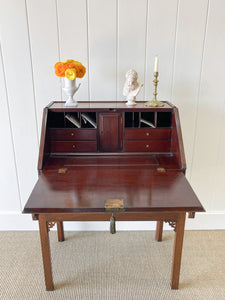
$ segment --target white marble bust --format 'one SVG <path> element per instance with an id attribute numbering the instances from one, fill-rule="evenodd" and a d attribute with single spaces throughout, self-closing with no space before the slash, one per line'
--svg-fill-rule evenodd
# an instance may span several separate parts
<path id="1" fill-rule="evenodd" d="M 136 71 L 131 69 L 128 72 L 127 70 L 126 76 L 125 74 L 126 79 L 123 90 L 123 95 L 126 96 L 127 103 L 125 104 L 129 105 L 133 105 L 137 104 L 135 102 L 137 94 L 139 93 L 143 85 L 144 84 L 138 83 L 137 78 L 138 80 L 138 75 Z"/>

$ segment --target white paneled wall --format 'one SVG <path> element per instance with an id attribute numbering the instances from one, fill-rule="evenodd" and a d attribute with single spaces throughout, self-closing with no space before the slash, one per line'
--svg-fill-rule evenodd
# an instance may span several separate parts
<path id="1" fill-rule="evenodd" d="M 27 23 L 26 6 L 24 1 L 19 1 L 9 0 L 9 1 L 0 1 L 1 44 L 3 67 L 5 80 L 5 84 L 1 86 L 7 96 L 5 105 L 9 107 L 8 116 L 9 123 L 2 123 L 4 119 L 0 120 L 1 131 L 5 128 L 11 128 L 10 137 L 13 143 L 9 149 L 4 149 L 8 154 L 12 149 L 12 145 L 15 156 L 15 168 L 12 173 L 17 173 L 18 184 L 15 187 L 11 185 L 11 179 L 13 175 L 10 174 L 7 180 L 9 190 L 19 187 L 19 192 L 22 205 L 26 202 L 28 196 L 29 196 L 32 185 L 34 185 L 37 178 L 36 165 L 38 150 L 37 117 L 34 93 L 33 76 L 29 42 L 29 35 Z M 4 201 L 9 210 L 15 210 L 19 206 L 11 204 L 16 200 L 13 198 L 9 198 L 7 193 L 1 195 L 1 202 Z M 2 153 L 2 145 L 1 150 L 0 159 L 2 160 L 1 165 L 3 169 L 7 169 L 8 165 L 12 163 L 9 156 Z M 3 145 L 5 141 L 1 139 Z"/>
<path id="2" fill-rule="evenodd" d="M 207 21 L 208 7 L 208 1 L 202 0 L 197 1 L 181 1 L 178 10 L 178 16 L 175 50 L 174 71 L 172 91 L 172 95 L 173 103 L 179 107 L 182 124 L 184 144 L 186 155 L 187 165 L 189 166 L 187 170 L 187 176 L 189 177 L 191 170 L 191 166 L 193 155 L 193 151 L 195 135 L 199 96 L 199 89 L 201 77 L 202 63 L 203 55 L 204 51 L 205 33 Z"/>
<path id="3" fill-rule="evenodd" d="M 12 138 L 12 132 L 10 116 L 8 104 L 8 97 L 5 84 L 5 79 L 4 66 L 2 60 L 2 54 L 1 52 L 0 61 L 0 98 L 0 125 L 1 147 L 0 164 L 3 168 L 4 165 L 4 171 L 0 173 L 0 185 L 1 189 L 0 200 L 0 211 L 12 211 L 10 210 L 21 211 L 20 196 L 19 194 L 17 172 L 15 165 L 15 151 Z"/>
<path id="4" fill-rule="evenodd" d="M 88 3 L 88 35 L 89 57 L 90 99 L 91 101 L 100 100 L 111 101 L 116 99 L 117 83 L 117 11 L 117 2 L 114 0 L 95 0 L 97 1 L 89 0 Z"/>
<path id="5" fill-rule="evenodd" d="M 177 0 L 169 0 L 170 4 L 165 6 L 165 0 L 148 0 L 148 13 L 146 33 L 146 56 L 145 69 L 146 73 L 145 82 L 145 100 L 149 100 L 153 92 L 153 87 L 152 83 L 153 77 L 153 70 L 154 58 L 157 53 L 159 55 L 160 63 L 160 69 L 159 78 L 160 84 L 158 93 L 158 97 L 162 100 L 172 100 L 171 97 L 173 70 L 175 50 L 176 27 L 177 21 L 177 12 L 179 1 Z"/>
<path id="6" fill-rule="evenodd" d="M 224 159 L 225 149 L 225 63 L 225 36 L 224 32 L 225 24 L 225 1 L 218 0 L 214 0 L 209 3 L 208 20 L 206 29 L 205 46 L 203 54 L 203 62 L 200 86 L 198 107 L 197 114 L 197 121 L 195 133 L 196 137 L 195 142 L 192 171 L 191 177 L 193 186 L 205 203 L 205 206 L 211 211 L 225 211 L 225 177 L 224 173 L 225 169 Z"/>
<path id="7" fill-rule="evenodd" d="M 90 99 L 90 92 L 89 79 L 90 75 L 89 64 L 88 32 L 87 1 L 81 0 L 56 0 L 57 16 L 55 16 L 58 20 L 58 27 L 54 29 L 57 31 L 58 29 L 59 49 L 59 60 L 63 61 L 68 58 L 72 58 L 75 60 L 81 61 L 87 68 L 87 73 L 82 80 L 82 88 L 79 89 L 76 95 L 81 100 L 86 100 Z"/>
<path id="8" fill-rule="evenodd" d="M 118 62 L 117 66 L 118 88 L 117 93 L 119 101 L 123 98 L 121 92 L 123 89 L 126 71 L 130 69 L 130 68 L 135 69 L 138 73 L 140 82 L 144 82 L 145 67 L 146 57 L 146 38 L 147 16 L 148 9 L 147 4 L 147 0 L 132 1 L 128 0 L 119 0 L 118 3 L 118 49 L 117 56 Z M 143 99 L 143 93 L 144 89 L 143 88 L 137 97 L 138 100 Z"/>
<path id="9" fill-rule="evenodd" d="M 81 81 L 81 86 L 76 96 L 80 100 L 97 101 L 123 100 L 122 90 L 126 71 L 132 67 L 138 72 L 140 81 L 145 84 L 137 100 L 149 100 L 152 96 L 153 64 L 155 55 L 159 55 L 159 98 L 173 103 L 179 107 L 187 164 L 187 176 L 208 213 L 197 215 L 196 219 L 187 222 L 187 228 L 206 229 L 225 228 L 225 94 L 225 1 L 219 0 L 89 0 L 0 0 L 0 130 L 1 136 L 0 159 L 0 229 L 31 229 L 36 228 L 31 220 L 21 212 L 37 178 L 37 165 L 42 113 L 43 107 L 53 100 L 65 99 L 61 86 L 61 81 L 54 73 L 54 63 L 70 58 L 81 61 L 87 68 L 87 73 Z M 85 223 L 75 224 L 69 228 L 82 230 L 99 229 L 106 229 L 108 225 L 104 223 L 102 225 Z M 152 229 L 151 225 L 143 223 L 136 224 L 122 223 L 120 229 Z"/>
<path id="10" fill-rule="evenodd" d="M 42 118 L 42 114 L 43 108 L 53 99 L 57 99 L 61 100 L 61 95 L 60 80 L 57 76 L 52 76 L 52 70 L 55 62 L 59 60 L 58 29 L 57 31 L 57 15 L 55 2 L 51 0 L 42 1 L 30 0 L 26 0 L 26 14 L 29 33 L 29 37 L 32 69 L 35 101 L 36 105 L 36 112 L 38 127 L 39 138 L 40 137 L 40 133 Z"/>

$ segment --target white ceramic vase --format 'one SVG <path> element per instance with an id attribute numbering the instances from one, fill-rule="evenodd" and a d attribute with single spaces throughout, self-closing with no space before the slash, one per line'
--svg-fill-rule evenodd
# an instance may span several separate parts
<path id="1" fill-rule="evenodd" d="M 80 86 L 80 83 L 77 87 L 76 84 L 76 79 L 72 80 L 67 79 L 69 78 L 64 77 L 64 85 L 63 90 L 68 97 L 68 98 L 65 104 L 66 107 L 74 107 L 78 105 L 77 101 L 73 99 L 74 94 L 76 93 Z"/>

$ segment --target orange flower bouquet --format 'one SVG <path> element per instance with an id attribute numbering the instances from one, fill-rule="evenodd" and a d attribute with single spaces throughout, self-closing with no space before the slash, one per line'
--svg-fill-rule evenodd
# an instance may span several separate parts
<path id="1" fill-rule="evenodd" d="M 76 78 L 83 78 L 86 72 L 86 68 L 79 61 L 75 61 L 71 59 L 69 59 L 64 62 L 57 62 L 54 67 L 55 69 L 55 74 L 59 77 L 64 77 L 64 85 L 63 89 L 64 91 L 69 97 L 65 104 L 65 106 L 77 106 L 77 102 L 73 100 L 73 96 L 78 89 L 79 89 L 80 85 L 76 86 Z"/>
<path id="2" fill-rule="evenodd" d="M 55 74 L 59 77 L 65 77 L 70 80 L 74 80 L 77 76 L 77 78 L 83 78 L 86 72 L 86 68 L 78 61 L 75 61 L 71 59 L 69 59 L 64 62 L 57 62 L 54 67 L 55 67 Z"/>

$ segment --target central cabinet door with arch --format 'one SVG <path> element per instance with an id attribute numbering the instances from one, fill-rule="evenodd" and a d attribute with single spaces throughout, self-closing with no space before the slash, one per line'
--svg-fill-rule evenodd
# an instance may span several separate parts
<path id="1" fill-rule="evenodd" d="M 109 113 L 111 112 L 102 112 L 104 113 L 99 113 L 99 150 L 105 152 L 122 151 L 123 144 L 123 140 L 122 136 L 123 132 L 123 117 L 122 113 L 115 112 Z"/>

